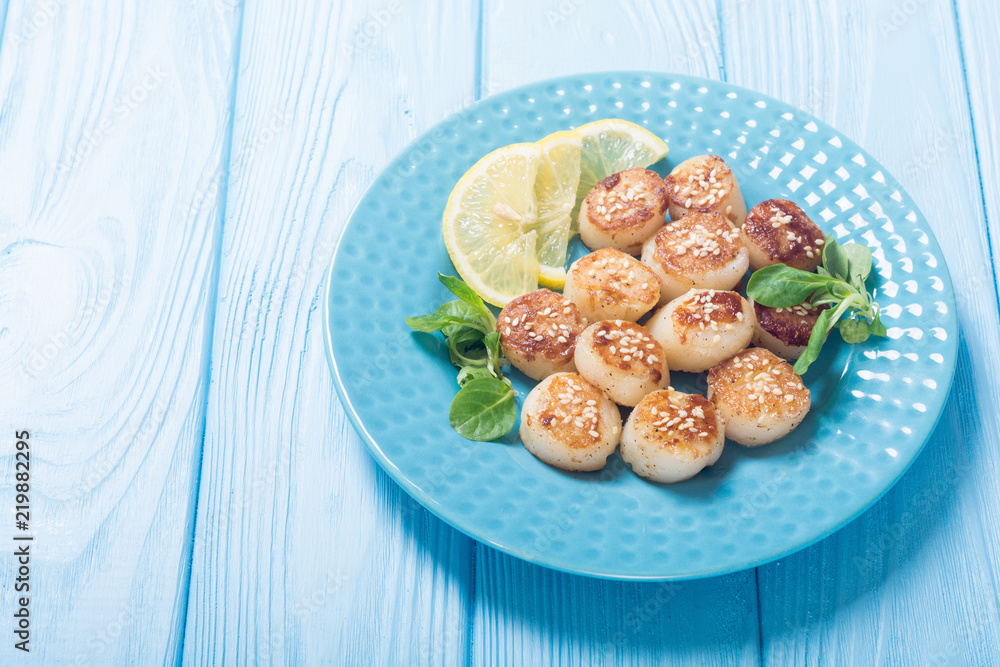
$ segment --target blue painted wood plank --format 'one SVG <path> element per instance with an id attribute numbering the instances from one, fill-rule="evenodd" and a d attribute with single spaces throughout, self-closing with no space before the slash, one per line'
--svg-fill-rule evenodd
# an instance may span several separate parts
<path id="1" fill-rule="evenodd" d="M 993 267 L 992 281 L 1000 288 L 1000 193 L 1000 123 L 997 118 L 996 107 L 1000 99 L 1000 82 L 996 77 L 996 64 L 1000 55 L 1000 48 L 992 37 L 1000 26 L 1000 6 L 987 0 L 956 0 L 955 6 L 961 64 L 965 75 L 965 87 L 972 121 L 972 135 L 975 142 L 975 157 L 979 172 L 979 181 L 988 246 Z M 976 286 L 987 291 L 989 276 L 977 276 Z"/>
<path id="2" fill-rule="evenodd" d="M 977 664 L 997 664 L 1000 631 L 997 602 L 997 524 L 1000 448 L 997 407 L 1000 403 L 1000 384 L 990 371 L 1000 360 L 996 301 L 955 24 L 950 3 L 849 2 L 846 6 L 792 2 L 761 4 L 727 0 L 723 5 L 728 78 L 807 109 L 852 136 L 883 162 L 921 206 L 943 247 L 958 293 L 958 312 L 963 332 L 954 388 L 936 432 L 911 469 L 875 507 L 840 532 L 805 551 L 759 569 L 763 655 L 765 664 Z"/>
<path id="3" fill-rule="evenodd" d="M 25 655 L 13 647 L 12 555 L 4 557 L 0 605 L 6 617 L 0 665 L 156 664 L 177 662 L 183 626 L 206 389 L 205 378 L 220 209 L 204 195 L 222 167 L 228 120 L 235 21 L 211 3 L 188 4 L 24 2 L 16 0 L 7 7 L 0 53 L 0 372 L 0 424 L 4 430 L 0 469 L 0 497 L 14 501 L 13 429 L 31 431 L 31 652 Z M 2 532 L 9 545 L 11 527 Z"/>
<path id="4" fill-rule="evenodd" d="M 207 424 L 184 657 L 191 664 L 326 664 L 451 665 L 465 662 L 472 572 L 471 541 L 430 515 L 406 496 L 377 466 L 355 434 L 336 399 L 324 351 L 321 299 L 323 282 L 340 231 L 356 200 L 381 167 L 419 133 L 472 100 L 478 13 L 446 3 L 374 2 L 366 3 L 250 3 L 243 18 L 235 128 L 227 204 Z"/>
<path id="5" fill-rule="evenodd" d="M 536 566 L 477 544 L 475 613 L 473 621 L 472 663 L 487 665 L 527 664 L 704 665 L 758 664 L 759 655 L 756 586 L 753 570 L 722 577 L 679 583 L 622 583 L 568 575 Z M 483 91 L 492 92 L 552 76 L 578 72 L 615 69 L 670 70 L 718 79 L 721 68 L 718 16 L 710 3 L 662 2 L 633 2 L 614 5 L 576 2 L 544 3 L 523 0 L 486 3 Z"/>

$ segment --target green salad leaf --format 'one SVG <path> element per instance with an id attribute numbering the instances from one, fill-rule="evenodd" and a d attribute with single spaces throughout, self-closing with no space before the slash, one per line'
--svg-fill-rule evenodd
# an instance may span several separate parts
<path id="1" fill-rule="evenodd" d="M 851 243 L 841 245 L 831 236 L 827 236 L 822 255 L 822 264 L 814 274 L 780 264 L 764 267 L 754 272 L 748 282 L 747 296 L 766 307 L 789 307 L 808 301 L 816 306 L 828 306 L 820 314 L 814 326 L 805 350 L 792 369 L 801 376 L 817 358 L 829 332 L 836 327 L 844 341 L 851 344 L 865 342 L 871 335 L 886 337 L 886 330 L 879 319 L 880 311 L 866 285 L 873 266 L 871 250 L 865 245 Z"/>
<path id="2" fill-rule="evenodd" d="M 471 440 L 484 441 L 496 439 L 510 432 L 515 424 L 517 414 L 514 390 L 509 384 L 493 377 L 477 377 L 466 382 L 452 402 L 449 413 L 450 424 L 460 435 Z"/>
<path id="3" fill-rule="evenodd" d="M 507 362 L 502 353 L 495 317 L 479 296 L 461 279 L 438 273 L 439 281 L 459 299 L 443 303 L 434 313 L 404 319 L 413 330 L 428 333 L 439 331 L 443 334 L 451 363 L 459 369 L 457 379 L 460 389 L 452 403 L 449 415 L 449 422 L 461 436 L 474 440 L 492 440 L 503 436 L 512 429 L 516 418 L 516 406 L 512 385 L 502 371 Z"/>

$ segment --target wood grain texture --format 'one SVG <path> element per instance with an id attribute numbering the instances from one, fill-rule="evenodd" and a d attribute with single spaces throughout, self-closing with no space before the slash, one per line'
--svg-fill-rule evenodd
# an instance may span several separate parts
<path id="1" fill-rule="evenodd" d="M 1000 405 L 997 259 L 1000 255 L 999 46 L 1000 8 L 986 0 L 766 0 L 587 2 L 583 0 L 485 0 L 469 3 L 368 0 L 344 3 L 153 3 L 0 0 L 0 377 L 0 428 L 32 431 L 32 654 L 0 645 L 0 664 L 582 664 L 875 664 L 1000 665 Z M 425 128 L 485 95 L 551 76 L 609 69 L 653 69 L 722 78 L 775 96 L 827 120 L 866 147 L 905 185 L 935 229 L 955 280 L 962 334 L 953 393 L 931 442 L 897 486 L 861 518 L 816 546 L 755 571 L 671 585 L 610 582 L 549 571 L 479 545 L 440 522 L 399 490 L 367 454 L 335 398 L 322 341 L 322 281 L 344 220 L 378 170 Z M 9 556 L 1 564 L 0 611 L 15 609 Z M 13 498 L 14 458 L 0 453 L 0 497 Z"/>
<path id="2" fill-rule="evenodd" d="M 664 70 L 719 79 L 722 67 L 718 15 L 712 3 L 656 2 L 645 0 L 608 4 L 583 0 L 547 0 L 539 3 L 526 0 L 484 0 L 485 27 L 482 49 L 482 92 L 486 95 L 542 79 L 582 72 L 613 70 Z"/>
<path id="3" fill-rule="evenodd" d="M 225 221 L 216 328 L 184 658 L 191 664 L 240 664 L 451 665 L 465 661 L 472 560 L 471 541 L 417 506 L 380 470 L 356 436 L 336 398 L 324 350 L 321 298 L 324 280 L 340 230 L 360 194 L 381 167 L 414 136 L 473 99 L 478 15 L 444 2 L 408 3 L 392 1 L 361 4 L 249 3 L 243 19 L 232 160 Z"/>
<path id="4" fill-rule="evenodd" d="M 994 375 L 977 369 L 995 368 L 1000 359 L 996 301 L 964 82 L 952 8 L 948 2 L 749 3 L 732 0 L 722 3 L 731 18 L 724 25 L 728 79 L 808 109 L 858 141 L 886 165 L 918 203 L 934 229 L 955 279 L 962 336 L 954 388 L 937 430 L 911 469 L 875 507 L 844 529 L 806 551 L 759 569 L 763 654 L 765 664 L 996 664 L 1000 633 L 997 603 L 998 467 L 1000 385 Z"/>
<path id="5" fill-rule="evenodd" d="M 228 128 L 234 20 L 210 4 L 14 2 L 7 9 L 0 52 L 0 371 L 0 414 L 4 446 L 0 467 L 0 495 L 6 500 L 4 540 L 10 545 L 14 491 L 13 430 L 32 431 L 30 628 L 30 654 L 14 650 L 11 617 L 14 611 L 13 558 L 5 548 L 0 606 L 6 619 L 0 665 L 176 663 L 183 629 L 197 474 L 202 435 L 219 211 L 214 201 L 193 210 L 190 206 L 221 167 Z"/>
<path id="6" fill-rule="evenodd" d="M 705 580 L 676 583 L 623 583 L 556 573 L 477 544 L 475 612 L 472 645 L 472 663 L 488 665 L 594 664 L 623 665 L 700 664 L 709 665 L 757 664 L 759 655 L 756 590 L 753 570 Z M 718 79 L 721 65 L 718 17 L 710 3 L 662 2 L 637 2 L 611 8 L 601 3 L 561 2 L 538 3 L 523 0 L 485 3 L 483 90 L 492 92 L 552 76 L 579 72 L 613 69 L 669 70 Z"/>

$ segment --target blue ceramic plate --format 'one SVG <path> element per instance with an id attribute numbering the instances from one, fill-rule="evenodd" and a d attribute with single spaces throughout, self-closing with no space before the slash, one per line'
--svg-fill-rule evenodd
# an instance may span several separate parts
<path id="1" fill-rule="evenodd" d="M 721 82 L 659 73 L 621 72 L 586 74 L 537 83 L 488 98 L 439 124 L 403 151 L 370 186 L 345 227 L 329 275 L 325 317 L 328 352 L 336 386 L 346 412 L 375 459 L 414 498 L 450 524 L 479 541 L 529 561 L 565 571 L 610 578 L 659 580 L 704 577 L 756 566 L 801 549 L 840 528 L 875 502 L 907 469 L 931 433 L 949 391 L 956 355 L 957 327 L 952 284 L 943 257 L 925 219 L 896 181 L 864 150 L 824 123 L 778 100 Z M 602 472 L 573 474 L 552 468 L 531 457 L 512 433 L 504 442 L 481 443 L 464 440 L 448 426 L 448 407 L 457 390 L 456 375 L 441 339 L 410 331 L 403 317 L 431 312 L 451 296 L 437 283 L 437 271 L 455 275 L 441 236 L 441 215 L 452 187 L 473 163 L 494 148 L 615 116 L 641 124 L 669 142 L 669 157 L 652 167 L 664 176 L 676 163 L 696 154 L 717 153 L 735 170 L 749 207 L 774 196 L 794 200 L 825 230 L 840 240 L 867 243 L 875 254 L 877 296 L 890 337 L 849 347 L 834 333 L 805 378 L 813 399 L 813 409 L 800 427 L 782 441 L 752 450 L 728 442 L 719 462 L 691 480 L 673 485 L 655 485 L 635 476 L 616 453 Z M 672 374 L 674 385 L 683 390 L 705 391 L 704 375 Z M 521 400 L 535 383 L 512 370 L 515 387 Z M 575 256 L 585 251 L 575 240 Z"/>

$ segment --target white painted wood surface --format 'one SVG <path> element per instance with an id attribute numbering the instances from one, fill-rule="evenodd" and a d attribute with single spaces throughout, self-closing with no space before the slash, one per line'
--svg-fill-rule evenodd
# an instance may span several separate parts
<path id="1" fill-rule="evenodd" d="M 4 502 L 1 665 L 176 663 L 182 639 L 202 435 L 221 200 L 205 194 L 224 164 L 232 76 L 233 16 L 209 4 L 12 2 L 7 9 L 0 49 L 0 407 L 3 449 L 0 461 L 0 495 Z M 30 654 L 13 649 L 13 529 L 14 430 L 29 429 L 32 435 L 31 529 Z"/>
<path id="2" fill-rule="evenodd" d="M 997 122 L 1000 9 L 985 0 L 844 1 L 744 0 L 599 3 L 577 0 L 450 2 L 247 3 L 225 0 L 159 8 L 136 3 L 11 0 L 0 5 L 0 366 L 0 426 L 33 431 L 34 629 L 30 659 L 0 644 L 0 664 L 693 664 L 1000 664 L 1000 384 L 989 371 L 1000 361 L 996 258 L 1000 256 L 1000 165 Z M 321 282 L 339 231 L 365 186 L 411 138 L 481 96 L 550 76 L 603 69 L 653 69 L 707 76 L 758 89 L 814 113 L 865 145 L 902 182 L 934 226 L 956 284 L 963 335 L 953 394 L 931 442 L 897 486 L 858 520 L 819 544 L 774 564 L 728 576 L 673 585 L 607 582 L 548 571 L 476 544 L 410 501 L 367 455 L 334 396 L 321 336 Z M 0 612 L 13 610 L 10 558 L 3 561 Z M 0 453 L 0 495 L 12 497 L 13 457 Z"/>

